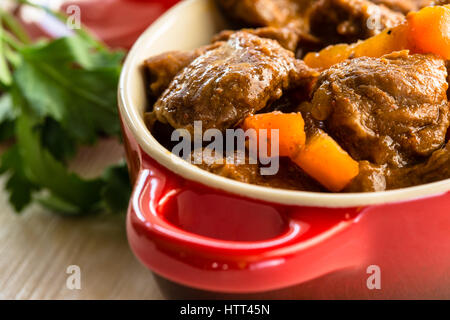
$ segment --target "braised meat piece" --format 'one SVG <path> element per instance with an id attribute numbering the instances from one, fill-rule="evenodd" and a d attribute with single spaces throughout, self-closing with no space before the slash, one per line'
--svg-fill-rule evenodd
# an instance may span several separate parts
<path id="1" fill-rule="evenodd" d="M 316 119 L 325 121 L 326 130 L 357 160 L 367 160 L 380 165 L 386 163 L 393 167 L 401 167 L 415 162 L 419 159 L 429 156 L 445 143 L 445 137 L 449 123 L 449 103 L 447 97 L 447 71 L 444 61 L 432 55 L 409 55 L 407 51 L 401 51 L 379 58 L 359 58 L 350 60 L 334 66 L 322 73 L 317 83 L 312 102 L 312 114 Z"/>
<path id="2" fill-rule="evenodd" d="M 302 57 L 307 52 L 319 50 L 325 46 L 320 39 L 310 34 L 309 29 L 309 12 L 312 4 L 316 0 L 217 0 L 227 14 L 244 26 L 249 27 L 261 27 L 251 32 L 265 38 L 270 38 L 279 41 L 284 48 L 294 51 L 298 51 L 298 57 Z M 245 30 L 250 32 L 247 28 Z"/>
<path id="3" fill-rule="evenodd" d="M 435 0 L 430 2 L 432 2 L 432 5 L 438 6 L 439 5 L 446 5 L 450 4 L 450 0 Z M 425 4 L 424 8 L 426 6 Z"/>
<path id="4" fill-rule="evenodd" d="M 250 162 L 247 158 L 240 160 L 238 156 L 235 156 L 234 163 L 227 163 L 225 158 L 219 162 L 215 162 L 215 158 L 199 160 L 197 165 L 201 168 L 215 174 L 238 181 L 253 184 L 269 187 L 304 191 L 314 191 L 318 192 L 326 190 L 321 185 L 310 177 L 286 158 L 281 158 L 278 172 L 274 175 L 261 175 L 259 164 L 250 164 Z M 191 160 L 195 159 L 194 153 Z"/>
<path id="5" fill-rule="evenodd" d="M 212 173 L 231 179 L 242 182 L 253 184 L 257 181 L 260 176 L 258 164 L 249 161 L 249 159 L 246 155 L 243 159 L 235 153 L 233 163 L 227 162 L 225 157 L 218 158 L 213 155 L 205 152 L 205 148 L 203 148 L 200 153 L 193 151 L 191 155 L 191 162 L 203 169 Z"/>
<path id="6" fill-rule="evenodd" d="M 208 51 L 218 47 L 221 43 L 214 43 L 212 44 L 189 51 L 173 51 L 160 54 L 147 59 L 144 63 L 144 67 L 148 75 L 147 79 L 149 86 L 149 93 L 153 98 L 158 98 L 169 85 L 173 79 L 181 70 L 187 66 L 198 57 Z"/>
<path id="7" fill-rule="evenodd" d="M 386 190 L 386 165 L 375 165 L 367 161 L 360 161 L 359 166 L 359 173 L 345 189 L 344 192 L 371 192 L 382 191 Z"/>
<path id="8" fill-rule="evenodd" d="M 317 37 L 322 41 L 322 46 L 340 42 L 354 42 L 360 39 L 365 39 L 378 33 L 384 29 L 399 24 L 404 18 L 403 14 L 394 11 L 383 5 L 378 5 L 368 0 L 217 0 L 230 16 L 242 22 L 247 26 L 256 27 L 288 27 L 299 35 L 299 39 L 305 38 L 306 34 Z"/>
<path id="9" fill-rule="evenodd" d="M 218 0 L 219 4 L 229 16 L 238 21 L 243 23 L 247 26 L 252 27 L 266 27 L 270 26 L 275 27 L 283 27 L 293 22 L 301 27 L 306 25 L 305 21 L 303 21 L 303 17 L 307 15 L 307 12 L 310 4 L 316 0 Z"/>
<path id="10" fill-rule="evenodd" d="M 450 178 L 450 141 L 445 147 L 434 152 L 427 161 L 408 168 L 392 169 L 386 174 L 387 186 L 390 189 L 394 189 L 401 188 L 428 183 Z"/>
<path id="11" fill-rule="evenodd" d="M 394 10 L 401 12 L 405 14 L 412 11 L 417 11 L 424 7 L 438 5 L 442 5 L 449 4 L 450 0 L 370 0 L 377 4 L 382 4 Z"/>
<path id="12" fill-rule="evenodd" d="M 297 47 L 299 42 L 304 42 L 318 45 L 320 41 L 316 38 L 307 34 L 299 34 L 296 30 L 289 27 L 284 27 L 280 28 L 276 27 L 262 27 L 264 28 L 250 29 L 243 29 L 241 30 L 255 35 L 260 37 L 274 40 L 278 41 L 281 46 L 288 50 L 295 51 Z M 213 37 L 212 42 L 223 41 L 227 41 L 233 33 L 237 32 L 233 30 L 224 30 Z"/>
<path id="13" fill-rule="evenodd" d="M 246 32 L 238 32 L 230 36 L 227 42 L 221 44 L 215 49 L 207 51 L 182 70 L 173 80 L 168 88 L 154 105 L 155 114 L 158 120 L 164 123 L 168 123 L 175 128 L 185 128 L 192 132 L 194 121 L 202 121 L 203 129 L 216 128 L 221 130 L 234 127 L 248 115 L 256 112 L 282 96 L 284 90 L 292 88 L 309 91 L 317 72 L 307 67 L 301 60 L 297 60 L 292 52 L 283 48 L 275 41 L 261 38 Z"/>
<path id="14" fill-rule="evenodd" d="M 381 4 L 392 9 L 393 10 L 397 11 L 402 12 L 405 14 L 412 11 L 416 11 L 423 7 L 428 6 L 433 4 L 433 0 L 370 0 L 373 2 L 377 4 Z"/>
<path id="15" fill-rule="evenodd" d="M 317 51 L 324 47 L 320 39 L 306 32 L 300 32 L 297 28 L 290 26 L 286 27 L 265 27 L 253 29 L 243 29 L 241 30 L 258 36 L 262 38 L 266 38 L 278 41 L 281 46 L 288 50 L 294 51 L 299 59 L 307 53 L 313 51 Z M 231 30 L 224 30 L 213 37 L 212 42 L 221 41 L 227 41 L 231 35 L 237 31 Z"/>
<path id="16" fill-rule="evenodd" d="M 367 161 L 361 161 L 359 175 L 346 187 L 345 192 L 365 192 L 380 191 L 403 188 L 422 184 L 434 182 L 450 178 L 450 143 L 447 143 L 445 147 L 437 150 L 424 162 L 412 166 L 399 168 L 389 168 L 385 165 L 374 165 Z"/>
<path id="17" fill-rule="evenodd" d="M 318 37 L 328 44 L 344 42 L 351 43 L 361 39 L 365 39 L 375 35 L 387 28 L 395 26 L 401 23 L 404 19 L 403 14 L 394 11 L 382 5 L 377 5 L 367 0 L 318 0 L 312 7 L 310 15 L 310 30 L 312 34 Z"/>

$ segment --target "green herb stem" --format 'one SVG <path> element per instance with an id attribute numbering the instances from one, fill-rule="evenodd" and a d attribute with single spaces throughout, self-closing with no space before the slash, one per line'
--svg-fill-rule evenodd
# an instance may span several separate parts
<path id="1" fill-rule="evenodd" d="M 31 40 L 24 28 L 22 26 L 20 22 L 11 14 L 5 11 L 0 9 L 0 17 L 5 27 L 13 33 L 15 37 L 25 44 L 30 44 Z"/>
<path id="2" fill-rule="evenodd" d="M 4 31 L 0 34 L 1 40 L 2 40 L 11 46 L 13 49 L 18 51 L 22 49 L 23 48 L 23 44 L 14 37 L 14 35 L 9 32 L 5 30 L 2 30 Z"/>
<path id="3" fill-rule="evenodd" d="M 11 85 L 12 79 L 11 71 L 9 69 L 8 63 L 7 63 L 5 55 L 5 44 L 3 39 L 5 32 L 4 28 L 3 27 L 3 18 L 2 20 L 0 16 L 0 83 L 2 87 L 7 87 Z"/>

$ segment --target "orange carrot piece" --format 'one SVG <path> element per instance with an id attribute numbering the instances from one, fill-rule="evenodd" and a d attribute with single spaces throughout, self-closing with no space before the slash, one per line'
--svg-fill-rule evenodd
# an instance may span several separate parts
<path id="1" fill-rule="evenodd" d="M 358 42 L 358 43 L 350 45 L 344 44 L 331 45 L 325 48 L 318 52 L 311 52 L 307 54 L 304 58 L 305 64 L 312 68 L 320 69 L 321 70 L 326 69 L 334 65 L 347 59 L 354 53 L 355 47 L 359 45 L 362 42 Z"/>
<path id="2" fill-rule="evenodd" d="M 391 52 L 403 50 L 409 48 L 407 23 L 405 23 L 394 28 L 385 30 L 379 34 L 363 41 L 360 41 L 353 44 L 339 44 L 329 46 L 318 52 L 313 52 L 309 53 L 305 56 L 304 61 L 310 67 L 323 70 L 350 58 L 367 57 L 380 57 Z"/>
<path id="3" fill-rule="evenodd" d="M 351 182 L 352 179 L 358 175 L 359 171 L 359 166 L 358 162 L 352 159 L 348 153 L 339 146 L 339 144 L 324 132 L 321 132 L 316 134 L 307 141 L 306 145 L 292 160 L 307 173 L 329 190 L 333 192 L 338 192 Z"/>
<path id="4" fill-rule="evenodd" d="M 251 128 L 256 130 L 259 137 L 258 130 L 267 128 L 268 150 L 270 150 L 271 129 L 279 129 L 279 156 L 289 156 L 297 151 L 305 144 L 306 138 L 304 127 L 304 122 L 301 113 L 289 113 L 274 112 L 270 113 L 260 114 L 250 116 L 245 119 L 243 123 L 243 129 L 246 130 Z"/>
<path id="5" fill-rule="evenodd" d="M 413 46 L 412 50 L 422 53 L 433 53 L 442 57 L 445 59 L 450 59 L 450 6 L 436 6 L 434 7 L 427 7 L 417 12 L 413 12 L 408 15 L 407 18 L 409 26 L 411 43 Z"/>
<path id="6" fill-rule="evenodd" d="M 363 41 L 348 45 L 342 44 L 330 46 L 316 53 L 309 53 L 305 56 L 304 61 L 310 67 L 321 69 L 326 69 L 351 57 L 355 58 L 364 56 L 369 57 L 380 57 L 395 51 L 408 50 L 414 53 L 432 53 L 440 56 L 446 59 L 450 59 L 450 5 L 442 6 L 426 7 L 417 12 L 413 12 L 409 13 L 405 22 L 399 26 L 385 30 L 379 34 Z"/>

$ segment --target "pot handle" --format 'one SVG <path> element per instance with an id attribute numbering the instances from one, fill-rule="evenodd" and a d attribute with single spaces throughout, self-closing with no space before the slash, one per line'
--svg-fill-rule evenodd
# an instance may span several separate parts
<path id="1" fill-rule="evenodd" d="M 324 274 L 360 264 L 365 256 L 360 235 L 353 225 L 358 214 L 357 210 L 349 209 L 331 209 L 284 206 L 248 199 L 205 187 L 194 182 L 187 181 L 155 163 L 140 171 L 130 204 L 127 220 L 127 231 L 130 244 L 137 257 L 152 270 L 172 280 L 199 288 L 236 292 L 243 282 L 247 284 L 247 291 L 267 289 L 302 282 Z M 218 277 L 217 272 L 227 275 Z M 266 278 L 261 282 L 261 275 Z"/>

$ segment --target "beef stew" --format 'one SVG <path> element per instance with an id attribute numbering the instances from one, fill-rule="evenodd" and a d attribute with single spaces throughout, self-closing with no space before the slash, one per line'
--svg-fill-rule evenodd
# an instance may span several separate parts
<path id="1" fill-rule="evenodd" d="M 450 10 L 445 1 L 331 0 L 269 0 L 247 1 L 217 0 L 218 4 L 236 25 L 243 28 L 236 30 L 225 30 L 214 37 L 209 45 L 188 52 L 171 52 L 147 59 L 144 63 L 148 84 L 149 106 L 145 116 L 149 129 L 162 145 L 169 149 L 173 147 L 170 135 L 176 129 L 184 129 L 195 137 L 195 123 L 201 123 L 203 130 L 214 129 L 220 132 L 240 128 L 280 130 L 279 169 L 274 175 L 263 175 L 259 169 L 265 164 L 259 158 L 252 162 L 247 140 L 243 157 L 236 156 L 241 150 L 235 150 L 233 162 L 221 153 L 208 160 L 204 157 L 192 162 L 205 170 L 237 181 L 276 188 L 320 192 L 373 192 L 408 187 L 450 178 L 450 147 L 449 138 L 450 114 L 448 97 L 449 87 L 449 58 L 442 54 L 442 46 L 435 50 L 410 36 L 413 32 L 398 33 L 397 30 L 409 30 L 412 16 L 418 21 L 428 21 L 429 15 L 436 15 L 450 26 Z M 379 48 L 370 54 L 355 55 L 347 49 L 361 45 L 366 38 L 369 44 L 393 32 L 404 38 L 408 45 L 391 48 L 379 40 Z M 329 62 L 320 67 L 300 58 L 308 54 Z M 299 115 L 303 125 L 294 128 L 286 119 L 287 115 Z M 377 28 L 369 27 L 375 11 Z M 449 43 L 449 35 L 444 32 L 440 36 Z M 434 5 L 436 10 L 430 13 L 428 8 L 415 10 Z M 341 48 L 345 48 L 348 55 L 339 55 Z M 188 159 L 193 160 L 198 153 L 192 152 Z M 264 122 L 259 115 L 268 115 Z M 196 148 L 206 148 L 204 142 Z"/>

